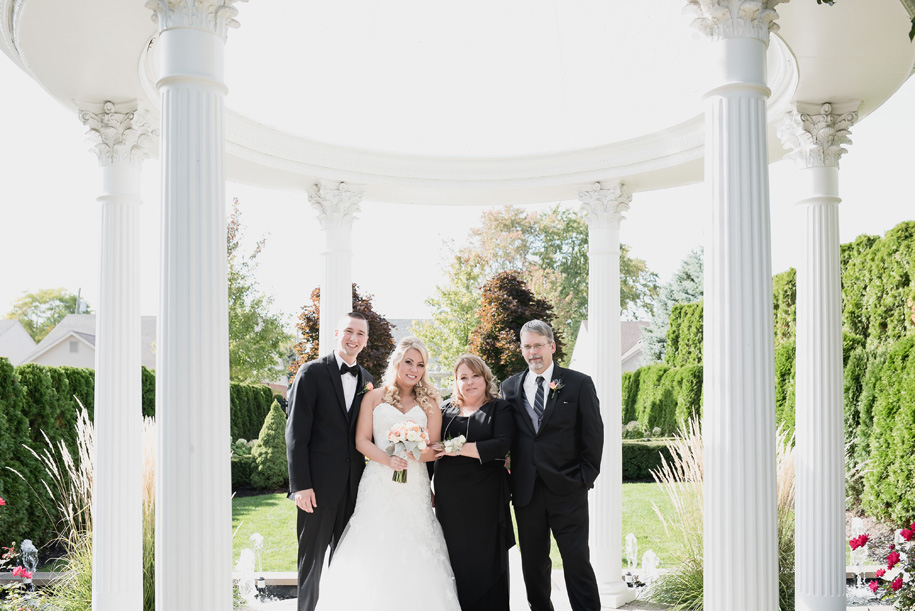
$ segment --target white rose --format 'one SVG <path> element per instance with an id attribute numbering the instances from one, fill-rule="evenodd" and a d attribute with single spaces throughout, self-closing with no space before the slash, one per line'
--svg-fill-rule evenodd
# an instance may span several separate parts
<path id="1" fill-rule="evenodd" d="M 420 441 L 422 437 L 421 438 L 421 434 L 417 431 L 415 430 L 411 430 L 406 434 L 406 439 L 409 441 Z"/>

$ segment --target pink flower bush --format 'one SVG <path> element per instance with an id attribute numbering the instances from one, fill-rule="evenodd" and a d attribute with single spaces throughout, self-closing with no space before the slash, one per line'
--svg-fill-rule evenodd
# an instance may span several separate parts
<path id="1" fill-rule="evenodd" d="M 27 570 L 21 565 L 14 568 L 12 572 L 12 577 L 20 577 L 24 579 L 32 579 L 33 573 Z"/>
<path id="2" fill-rule="evenodd" d="M 866 532 L 850 540 L 849 544 L 852 550 L 855 550 L 859 548 L 864 546 L 869 540 L 869 536 Z"/>
<path id="3" fill-rule="evenodd" d="M 875 571 L 876 578 L 869 581 L 868 588 L 882 600 L 888 600 L 892 601 L 897 611 L 915 611 L 915 583 L 909 577 L 915 573 L 915 522 L 908 528 L 904 528 L 899 531 L 899 537 L 902 541 L 898 549 L 896 544 L 888 545 L 889 551 L 886 557 L 886 568 L 881 568 Z M 865 543 L 858 540 L 862 537 L 857 537 L 849 542 L 853 550 Z M 896 572 L 887 576 L 888 572 L 898 566 Z"/>
<path id="4" fill-rule="evenodd" d="M 0 506 L 4 506 L 6 505 L 6 501 L 1 497 L 0 498 Z"/>

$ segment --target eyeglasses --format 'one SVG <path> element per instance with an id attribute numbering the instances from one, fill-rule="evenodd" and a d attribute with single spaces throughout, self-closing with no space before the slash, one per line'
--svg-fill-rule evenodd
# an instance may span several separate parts
<path id="1" fill-rule="evenodd" d="M 535 344 L 525 344 L 521 346 L 522 352 L 529 352 L 532 350 L 536 350 L 538 351 L 550 345 L 551 344 L 545 343 L 537 343 Z"/>

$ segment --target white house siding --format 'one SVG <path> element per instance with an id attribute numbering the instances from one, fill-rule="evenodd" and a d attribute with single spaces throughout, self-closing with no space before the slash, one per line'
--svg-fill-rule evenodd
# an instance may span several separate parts
<path id="1" fill-rule="evenodd" d="M 8 321 L 0 321 L 0 342 L 0 356 L 8 359 L 14 366 L 18 365 L 30 354 L 35 350 L 36 344 L 28 333 L 18 320 L 12 320 Z"/>
<path id="2" fill-rule="evenodd" d="M 94 348 L 78 338 L 70 336 L 49 349 L 31 361 L 37 364 L 56 367 L 67 366 L 86 368 L 94 368 L 95 351 Z M 70 351 L 70 342 L 76 342 L 77 350 L 75 353 Z"/>

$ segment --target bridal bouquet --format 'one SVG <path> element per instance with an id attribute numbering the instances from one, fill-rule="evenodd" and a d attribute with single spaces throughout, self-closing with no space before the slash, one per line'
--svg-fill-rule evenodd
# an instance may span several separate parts
<path id="1" fill-rule="evenodd" d="M 419 460 L 422 451 L 426 449 L 429 443 L 429 436 L 427 431 L 412 420 L 406 420 L 392 426 L 387 435 L 390 444 L 386 449 L 388 456 L 397 455 L 405 458 L 408 453 L 412 455 L 414 459 Z M 392 480 L 401 483 L 407 483 L 407 469 L 400 471 L 395 471 Z"/>

